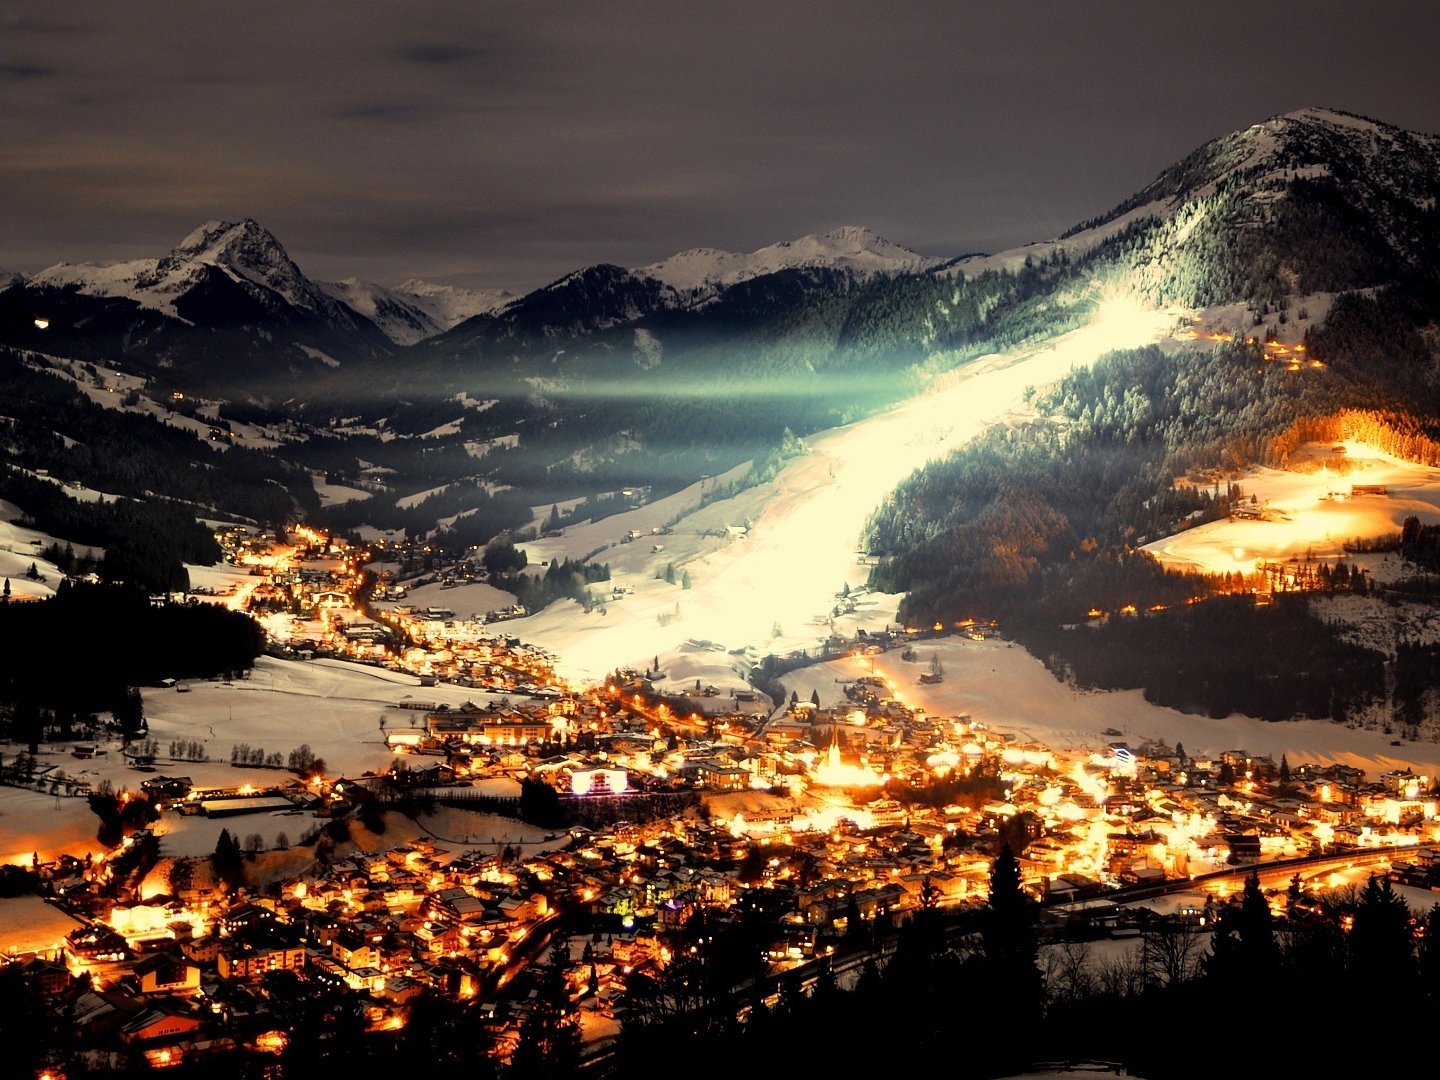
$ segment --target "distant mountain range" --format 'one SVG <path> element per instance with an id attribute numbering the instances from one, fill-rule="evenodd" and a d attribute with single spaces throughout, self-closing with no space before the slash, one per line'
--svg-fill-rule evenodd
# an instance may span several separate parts
<path id="1" fill-rule="evenodd" d="M 474 291 L 411 279 L 391 288 L 351 278 L 338 282 L 318 282 L 323 291 L 373 322 L 396 345 L 410 345 L 440 333 L 475 315 L 497 310 L 515 298 L 506 290 Z"/>
<path id="2" fill-rule="evenodd" d="M 654 311 L 700 307 L 742 282 L 796 268 L 830 269 L 848 280 L 928 269 L 943 262 L 901 248 L 861 228 L 845 228 L 781 243 L 746 254 L 705 249 L 686 252 L 633 272 L 610 266 L 584 268 L 522 298 L 507 291 L 478 292 L 412 280 L 390 287 L 352 278 L 324 283 L 305 277 L 273 234 L 252 219 L 237 222 L 212 221 L 200 226 L 164 257 L 102 265 L 62 263 L 29 276 L 9 275 L 0 285 L 0 341 L 98 359 L 127 360 L 143 369 L 163 370 L 178 384 L 210 385 L 237 375 L 268 386 L 279 373 L 300 377 L 350 362 L 371 360 L 514 308 L 516 316 L 555 309 L 557 297 L 575 296 L 579 307 L 599 314 L 575 319 L 571 330 L 600 330 Z M 474 326 L 451 339 L 463 343 L 476 335 Z"/>
<path id="3" fill-rule="evenodd" d="M 333 444 L 358 438 L 426 438 L 431 459 L 448 461 L 449 477 L 470 470 L 489 481 L 523 487 L 542 475 L 556 490 L 546 493 L 598 491 L 609 481 L 677 483 L 778 444 L 786 428 L 798 433 L 834 425 L 921 389 L 927 380 L 972 358 L 1088 319 L 1102 288 L 1124 288 L 1153 302 L 1230 311 L 1236 326 L 1265 328 L 1292 318 L 1354 364 L 1371 365 L 1418 401 L 1430 401 L 1440 262 L 1440 139 L 1335 110 L 1301 109 L 1208 142 L 1110 210 L 1059 236 L 991 255 L 927 258 L 856 226 L 785 241 L 746 254 L 699 248 L 633 269 L 610 264 L 587 266 L 522 295 L 477 293 L 409 280 L 391 288 L 352 279 L 318 283 L 303 274 L 274 235 L 253 220 L 206 223 L 163 256 L 104 266 L 62 264 L 32 275 L 0 278 L 0 343 L 39 355 L 107 365 L 144 387 L 145 396 L 169 409 L 171 399 L 200 400 L 215 418 L 286 426 L 265 440 L 306 443 L 308 455 L 338 475 L 358 475 L 379 450 L 352 455 Z M 459 446 L 492 445 L 494 439 L 513 441 L 519 454 L 436 456 L 452 439 Z M 418 459 L 395 467 L 418 486 L 427 479 Z M 1388 305 L 1366 325 L 1355 304 Z M 1324 323 L 1333 303 L 1351 313 Z"/>
<path id="4" fill-rule="evenodd" d="M 793 318 L 793 312 L 847 295 L 862 306 L 869 298 L 857 287 L 878 278 L 923 282 L 938 277 L 967 277 L 1063 260 L 1068 280 L 1080 269 L 1124 280 L 1154 300 L 1203 306 L 1239 302 L 1272 305 L 1284 297 L 1386 285 L 1440 261 L 1436 208 L 1440 171 L 1440 140 L 1334 110 L 1303 109 L 1210 141 L 1110 211 L 1053 238 L 997 255 L 942 259 L 918 255 L 862 228 L 846 227 L 742 253 L 697 248 L 633 270 L 606 264 L 584 267 L 526 295 L 474 292 L 410 281 L 390 288 L 352 279 L 326 284 L 306 278 L 274 236 L 254 220 L 206 223 L 165 256 L 104 266 L 62 264 L 0 286 L 0 343 L 124 363 L 182 389 L 210 387 L 277 400 L 303 393 L 304 380 L 350 366 L 379 385 L 387 383 L 385 359 L 419 347 L 413 360 L 455 385 L 505 372 L 518 379 L 570 384 L 598 369 L 607 379 L 645 372 L 698 341 L 743 340 Z M 934 348 L 956 343 L 946 312 L 932 308 L 928 326 L 901 318 L 895 330 Z"/>

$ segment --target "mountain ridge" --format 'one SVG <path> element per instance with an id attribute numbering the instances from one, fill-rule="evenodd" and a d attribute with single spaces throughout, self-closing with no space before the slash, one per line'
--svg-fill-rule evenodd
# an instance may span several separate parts
<path id="1" fill-rule="evenodd" d="M 33 351 L 18 363 L 58 370 L 49 358 L 67 357 L 66 382 L 102 407 L 145 408 L 158 417 L 182 412 L 194 437 L 272 455 L 334 487 L 368 492 L 365 501 L 330 508 L 330 526 L 452 530 L 484 491 L 538 504 L 604 502 L 604 493 L 649 486 L 656 494 L 752 460 L 760 478 L 795 440 L 891 406 L 982 357 L 1093 322 L 1100 297 L 1120 293 L 1171 309 L 1228 306 L 1236 338 L 1282 328 L 1288 342 L 1307 341 L 1333 368 L 1418 404 L 1440 400 L 1433 332 L 1440 304 L 1415 283 L 1434 280 L 1440 223 L 1434 211 L 1437 139 L 1328 110 L 1299 110 L 1208 142 L 1108 213 L 1056 238 L 992 256 L 948 260 L 917 256 L 859 227 L 836 229 L 742 254 L 696 248 L 673 257 L 661 274 L 695 288 L 684 293 L 655 274 L 608 263 L 585 266 L 430 337 L 413 321 L 414 344 L 402 347 L 380 330 L 382 297 L 360 282 L 312 283 L 258 222 L 206 222 L 161 259 L 114 264 L 86 296 L 76 269 L 0 287 L 0 343 Z M 484 543 L 497 513 L 466 515 L 467 543 Z M 455 295 L 411 282 L 409 291 L 459 314 Z M 134 294 L 145 290 L 174 315 L 141 304 Z"/>
<path id="2" fill-rule="evenodd" d="M 1083 322 L 1101 287 L 1127 289 L 1158 305 L 1248 307 L 1257 326 L 1293 298 L 1379 288 L 1439 266 L 1440 139 L 1336 110 L 1306 107 L 1209 140 L 1106 213 L 1053 238 L 989 256 L 923 257 L 860 226 L 845 226 L 739 253 L 699 247 L 633 269 L 605 262 L 579 268 L 520 296 L 475 294 L 413 281 L 389 289 L 353 278 L 329 283 L 309 280 L 273 235 L 252 219 L 206 221 L 161 258 L 95 266 L 60 264 L 0 289 L 0 341 L 26 348 L 134 363 L 162 385 L 184 391 L 224 386 L 226 395 L 268 402 L 371 399 L 371 420 L 399 399 L 555 399 L 614 389 L 643 397 L 734 380 L 814 379 L 812 398 L 824 396 L 831 375 L 892 384 L 885 394 L 905 393 L 984 348 Z M 837 399 L 833 416 L 851 411 Z"/>
<path id="3" fill-rule="evenodd" d="M 705 247 L 688 250 L 632 270 L 636 274 L 655 278 L 693 301 L 740 281 L 787 269 L 820 266 L 847 270 L 861 275 L 912 272 L 933 268 L 947 261 L 941 257 L 923 256 L 877 235 L 867 227 L 850 225 L 771 244 L 746 254 Z"/>

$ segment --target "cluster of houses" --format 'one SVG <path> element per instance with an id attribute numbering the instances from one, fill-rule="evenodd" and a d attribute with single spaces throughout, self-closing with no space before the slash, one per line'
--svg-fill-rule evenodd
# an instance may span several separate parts
<path id="1" fill-rule="evenodd" d="M 426 990 L 480 1002 L 497 1040 L 515 1039 L 528 1007 L 525 995 L 501 991 L 541 949 L 563 963 L 572 996 L 611 1018 L 622 1008 L 627 976 L 665 963 L 665 935 L 698 911 L 763 913 L 769 930 L 760 959 L 781 967 L 813 956 L 861 928 L 898 919 L 924 902 L 983 904 L 996 837 L 1019 840 L 1023 878 L 1036 895 L 1055 901 L 1100 892 L 1108 885 L 1162 880 L 1229 863 L 1368 844 L 1412 844 L 1436 839 L 1434 782 L 1409 770 L 1391 770 L 1372 783 L 1356 768 L 1280 764 L 1239 751 L 1201 759 L 1162 744 L 1109 743 L 1084 753 L 1064 753 L 993 732 L 965 717 L 929 718 L 885 696 L 883 682 L 864 678 L 851 685 L 845 707 L 829 709 L 797 700 L 775 717 L 723 719 L 694 730 L 637 693 L 600 691 L 584 707 L 614 722 L 590 751 L 542 757 L 554 734 L 553 713 L 512 746 L 487 747 L 485 762 L 549 781 L 578 799 L 597 789 L 612 797 L 671 772 L 707 789 L 704 802 L 679 817 L 562 832 L 545 842 L 454 852 L 425 839 L 323 859 L 281 886 L 239 898 L 216 889 L 186 889 L 148 904 L 90 907 L 56 954 L 25 960 L 32 983 L 72 1019 L 77 1041 L 97 1055 L 165 1063 L 226 1048 L 283 1049 L 284 1037 L 267 997 L 267 973 L 283 972 L 361 997 L 367 1023 L 378 1030 L 404 1026 L 409 1001 Z M 477 708 L 426 712 L 425 736 L 465 744 L 527 722 L 522 715 Z M 824 791 L 826 758 L 870 766 L 903 783 L 882 788 L 867 781 Z M 957 782 L 955 801 L 944 805 L 907 797 L 948 778 Z M 988 787 L 960 783 L 977 776 L 994 778 Z"/>
<path id="2" fill-rule="evenodd" d="M 1402 768 L 1373 780 L 1344 765 L 1294 767 L 1236 749 L 1210 758 L 1152 741 L 1131 747 L 1116 731 L 1082 751 L 1043 747 L 961 716 L 933 717 L 898 700 L 885 680 L 869 674 L 847 682 L 841 706 L 795 697 L 780 711 L 751 710 L 736 696 L 726 712 L 658 694 L 648 672 L 619 671 L 603 686 L 572 693 L 547 674 L 547 658 L 507 639 L 458 640 L 452 633 L 423 649 L 429 663 L 516 682 L 518 700 L 416 709 L 416 724 L 386 730 L 388 746 L 435 790 L 456 793 L 484 778 L 542 779 L 565 798 L 620 801 L 684 789 L 699 794 L 680 815 L 558 832 L 545 840 L 457 851 L 420 837 L 377 852 L 335 848 L 280 884 L 249 893 L 183 886 L 148 903 L 69 905 L 78 925 L 54 951 L 16 959 L 100 1068 L 141 1057 L 158 1066 L 228 1049 L 283 1050 L 286 1038 L 269 993 L 275 971 L 361 999 L 366 1024 L 378 1031 L 402 1027 L 415 996 L 428 992 L 479 1002 L 498 1042 L 515 1039 L 531 1002 L 523 991 L 527 965 L 544 955 L 561 963 L 571 995 L 600 1015 L 616 1017 L 630 976 L 666 963 L 666 935 L 699 910 L 756 919 L 768 928 L 759 958 L 783 969 L 927 903 L 983 904 L 992 857 L 1002 838 L 1018 850 L 1024 883 L 1038 897 L 1057 902 L 1277 856 L 1437 841 L 1435 780 Z M 344 594 L 353 565 L 348 553 L 319 537 L 266 583 L 321 602 L 328 587 Z M 158 797 L 226 810 L 225 793 L 146 790 Z M 1434 867 L 1417 857 L 1404 872 L 1430 880 Z M 303 786 L 271 797 L 321 799 Z M 866 644 L 894 648 L 888 630 Z M 420 618 L 445 629 L 444 611 Z"/>
<path id="3" fill-rule="evenodd" d="M 352 547 L 345 541 L 300 527 L 283 538 L 249 530 L 231 529 L 218 534 L 227 559 L 263 579 L 248 590 L 245 605 L 254 613 L 288 613 L 289 620 L 272 618 L 266 621 L 268 646 L 280 655 L 305 659 L 331 656 L 408 671 L 431 683 L 442 679 L 455 684 L 508 693 L 558 694 L 559 687 L 550 653 L 493 629 L 493 624 L 528 614 L 522 604 L 512 604 L 476 618 L 458 618 L 452 609 L 438 605 L 418 606 L 394 603 L 407 595 L 407 589 L 382 575 L 374 598 L 381 602 L 364 615 L 353 599 L 372 553 Z M 468 559 L 429 576 L 445 587 L 486 580 L 486 572 Z"/>
<path id="4" fill-rule="evenodd" d="M 1003 782 L 1000 792 L 937 807 L 862 789 L 830 794 L 823 813 L 808 799 L 774 795 L 736 811 L 717 793 L 705 811 L 653 822 L 571 830 L 544 842 L 454 853 L 426 839 L 336 857 L 270 891 L 247 897 L 189 888 L 168 900 L 92 911 L 55 956 L 27 960 L 32 982 L 72 1016 L 78 1041 L 99 1054 L 144 1055 L 157 1063 L 236 1046 L 284 1048 L 267 1000 L 266 973 L 283 971 L 361 996 L 368 1023 L 378 1030 L 404 1025 L 408 1003 L 425 990 L 479 1001 L 498 1041 L 515 1038 L 528 1006 L 525 996 L 500 992 L 538 937 L 564 967 L 572 996 L 607 1016 L 622 1008 L 627 975 L 664 964 L 665 937 L 698 910 L 768 915 L 762 960 L 784 966 L 814 955 L 875 922 L 892 922 L 925 902 L 983 904 L 996 836 L 1023 836 L 1021 867 L 1028 886 L 1053 902 L 1101 891 L 1105 885 L 1163 880 L 1214 865 L 1342 846 L 1434 840 L 1435 802 L 1430 778 L 1397 769 L 1372 782 L 1348 766 L 1294 768 L 1235 751 L 1210 759 L 1191 758 L 1173 747 L 1114 744 L 1085 755 L 1067 755 L 996 735 L 971 722 L 954 718 L 938 726 L 967 739 L 951 770 L 993 770 Z M 838 746 L 840 730 L 855 723 L 813 707 L 793 709 L 815 740 Z M 903 739 L 913 739 L 921 719 L 896 720 Z M 1406 867 L 1411 874 L 1431 874 L 1428 863 Z M 737 744 L 766 742 L 762 731 Z"/>

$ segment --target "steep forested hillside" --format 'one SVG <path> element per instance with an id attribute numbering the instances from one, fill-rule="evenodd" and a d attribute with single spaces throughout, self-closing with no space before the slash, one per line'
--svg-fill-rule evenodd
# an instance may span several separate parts
<path id="1" fill-rule="evenodd" d="M 996 618 L 1059 673 L 1096 687 L 1144 686 L 1159 702 L 1224 713 L 1236 708 L 1269 718 L 1356 713 L 1381 695 L 1378 654 L 1363 657 L 1334 639 L 1335 631 L 1294 607 L 1253 609 L 1252 582 L 1233 575 L 1205 576 L 1164 571 L 1139 544 L 1228 513 L 1237 491 L 1222 477 L 1250 464 L 1283 465 L 1301 442 L 1361 438 L 1414 461 L 1440 461 L 1435 419 L 1403 409 L 1404 396 L 1390 384 L 1337 365 L 1297 370 L 1265 361 L 1257 346 L 1226 345 L 1210 353 L 1183 351 L 1168 356 L 1156 347 L 1113 354 L 1036 396 L 1040 418 L 1025 426 L 994 429 L 952 457 L 916 473 L 871 517 L 870 549 L 890 555 L 871 575 L 878 588 L 907 593 L 901 613 L 910 624 Z M 1263 664 L 1252 672 L 1256 642 L 1288 636 L 1292 646 L 1326 657 L 1307 666 L 1303 693 Z M 1343 563 L 1316 567 L 1312 587 L 1319 592 L 1367 590 L 1371 584 Z M 1117 611 L 1124 607 L 1138 617 L 1068 631 L 1092 610 Z M 1240 606 L 1186 602 L 1236 592 L 1246 594 Z M 1218 629 L 1227 618 L 1256 624 L 1244 632 Z M 1399 697 L 1418 693 L 1408 680 Z"/>

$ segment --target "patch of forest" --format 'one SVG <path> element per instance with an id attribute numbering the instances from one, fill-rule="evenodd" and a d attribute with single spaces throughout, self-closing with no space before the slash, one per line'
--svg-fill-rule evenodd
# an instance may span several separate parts
<path id="1" fill-rule="evenodd" d="M 1087 687 L 1141 687 L 1158 703 L 1219 716 L 1236 710 L 1272 720 L 1304 715 L 1344 718 L 1385 697 L 1380 656 L 1339 642 L 1337 630 L 1282 603 L 1256 608 L 1251 591 L 1268 592 L 1273 584 L 1230 576 L 1166 572 L 1140 545 L 1225 514 L 1242 492 L 1215 477 L 1258 463 L 1282 466 L 1303 441 L 1358 438 L 1413 461 L 1440 461 L 1433 425 L 1404 409 L 1394 381 L 1358 374 L 1354 362 L 1293 371 L 1266 361 L 1255 346 L 1226 345 L 1209 354 L 1193 351 L 1166 354 L 1156 347 L 1113 353 L 1034 397 L 1039 418 L 1023 426 L 994 428 L 948 458 L 917 471 L 873 513 L 867 532 L 870 551 L 887 555 L 870 575 L 873 588 L 906 593 L 900 616 L 910 625 L 996 619 L 1057 673 Z M 1306 586 L 1325 591 L 1366 590 L 1370 583 L 1344 562 L 1315 570 Z M 1365 338 L 1352 319 L 1373 325 L 1374 309 L 1364 305 L 1340 308 L 1340 324 L 1321 340 L 1327 348 L 1344 335 Z M 1429 663 L 1428 652 L 1400 670 L 1394 702 L 1416 700 Z M 1089 622 L 1087 611 L 1139 611 L 1140 618 Z"/>
<path id="2" fill-rule="evenodd" d="M 1299 718 L 1346 720 L 1385 698 L 1384 656 L 1376 652 L 1341 640 L 1310 612 L 1304 593 L 1277 595 L 1271 604 L 1258 606 L 1251 595 L 1218 596 L 1188 607 L 1110 617 L 1091 623 L 1063 625 L 1045 620 L 1023 620 L 1014 627 L 1013 636 L 1058 675 L 1083 688 L 1106 689 L 1143 688 L 1146 701 L 1180 711 L 1220 718 L 1236 712 L 1275 722 Z"/>
<path id="3" fill-rule="evenodd" d="M 281 523 L 319 504 L 307 474 L 269 455 L 232 445 L 222 450 L 196 438 L 195 432 L 165 423 L 151 415 L 108 408 L 91 401 L 69 381 L 34 368 L 20 351 L 0 348 L 0 396 L 5 400 L 6 459 L 65 480 L 77 480 L 94 489 L 138 499 L 159 496 L 188 504 L 194 513 L 224 513 L 268 524 Z"/>
<path id="4" fill-rule="evenodd" d="M 24 511 L 20 523 L 85 548 L 104 548 L 104 554 L 94 563 L 97 574 L 108 583 L 123 583 L 148 592 L 186 591 L 190 578 L 184 564 L 214 565 L 223 555 L 211 529 L 197 520 L 192 509 L 178 503 L 155 499 L 144 501 L 126 498 L 90 502 L 73 499 L 60 485 L 11 468 L 0 473 L 0 497 L 14 503 Z"/>
<path id="5" fill-rule="evenodd" d="M 153 605 L 143 593 L 112 587 L 66 582 L 52 598 L 37 602 L 0 602 L 0 639 L 8 644 L 0 653 L 0 717 L 20 726 L 35 720 L 42 709 L 72 715 L 122 708 L 135 687 L 158 684 L 164 678 L 201 678 L 246 672 L 263 650 L 263 631 L 253 618 L 216 605 L 200 603 Z M 29 742 L 23 731 L 13 736 Z"/>

